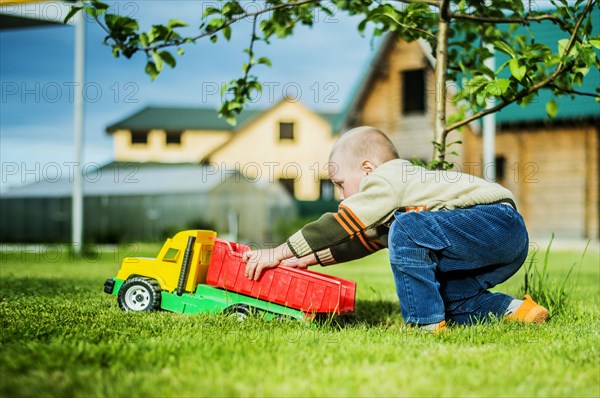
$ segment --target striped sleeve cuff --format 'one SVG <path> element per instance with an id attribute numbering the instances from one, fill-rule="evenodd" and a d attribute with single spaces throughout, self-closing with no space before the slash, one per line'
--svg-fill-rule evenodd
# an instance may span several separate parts
<path id="1" fill-rule="evenodd" d="M 291 250 L 294 255 L 298 258 L 303 257 L 308 254 L 313 253 L 308 243 L 302 234 L 300 230 L 295 233 L 288 239 L 287 243 Z"/>
<path id="2" fill-rule="evenodd" d="M 320 265 L 325 266 L 336 264 L 337 262 L 334 258 L 332 254 L 330 249 L 325 249 L 315 253 L 316 258 Z"/>

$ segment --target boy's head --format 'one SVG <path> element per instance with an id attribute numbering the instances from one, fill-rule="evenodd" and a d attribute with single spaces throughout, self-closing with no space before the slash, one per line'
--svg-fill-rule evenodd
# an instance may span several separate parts
<path id="1" fill-rule="evenodd" d="M 340 190 L 342 200 L 358 192 L 360 183 L 364 177 L 373 171 L 381 164 L 399 157 L 396 149 L 388 137 L 381 131 L 373 127 L 365 126 L 352 129 L 342 135 L 332 148 L 329 159 L 329 175 L 331 180 Z"/>

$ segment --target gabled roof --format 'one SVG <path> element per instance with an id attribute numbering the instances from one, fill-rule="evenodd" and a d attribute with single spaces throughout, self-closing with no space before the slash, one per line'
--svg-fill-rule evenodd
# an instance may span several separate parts
<path id="1" fill-rule="evenodd" d="M 361 105 L 372 84 L 376 79 L 379 72 L 383 66 L 386 58 L 394 48 L 397 41 L 397 35 L 391 31 L 382 40 L 378 48 L 365 66 L 360 78 L 356 83 L 342 111 L 333 126 L 336 133 L 345 130 L 352 124 L 352 120 L 357 110 Z M 431 66 L 434 67 L 435 61 L 431 53 L 431 49 L 428 43 L 422 39 L 417 41 L 423 52 L 424 57 L 428 60 Z"/>
<path id="2" fill-rule="evenodd" d="M 364 97 L 377 77 L 378 72 L 386 58 L 394 48 L 397 38 L 394 33 L 388 33 L 381 42 L 378 49 L 368 62 L 363 73 L 351 93 L 334 127 L 335 132 L 351 127 L 352 119 L 360 107 Z M 552 95 L 550 91 L 545 89 L 540 91 L 535 101 L 524 108 L 516 104 L 511 104 L 496 114 L 496 119 L 498 124 L 551 121 L 546 113 L 545 107 Z M 559 111 L 555 120 L 560 121 L 578 119 L 600 119 L 600 103 L 596 102 L 593 97 L 578 96 L 573 99 L 566 95 L 556 99 L 559 106 Z M 526 28 L 534 34 L 536 41 L 545 43 L 552 47 L 556 47 L 559 39 L 567 38 L 556 25 L 549 21 L 543 21 L 539 23 L 532 23 Z M 600 87 L 600 72 L 593 66 L 585 78 L 583 87 L 575 87 L 576 90 L 584 92 L 595 93 L 596 87 Z M 425 41 L 419 41 L 420 47 L 431 66 L 435 68 L 435 60 L 430 48 Z M 498 66 L 507 60 L 507 55 L 498 52 L 496 62 Z M 592 11 L 593 19 L 600 20 L 600 10 L 595 6 Z M 594 24 L 592 36 L 600 34 L 600 25 Z"/>
<path id="3" fill-rule="evenodd" d="M 169 106 L 148 106 L 131 115 L 108 126 L 106 131 L 110 133 L 120 129 L 131 130 L 138 130 L 163 129 L 167 131 L 200 130 L 219 130 L 232 131 L 236 128 L 218 116 L 217 110 L 209 108 L 175 107 Z M 238 124 L 240 125 L 262 112 L 260 111 L 247 110 L 238 116 Z"/>
<path id="4" fill-rule="evenodd" d="M 182 193 L 191 193 L 206 194 L 223 182 L 223 175 L 201 165 L 191 164 L 138 163 L 133 162 L 113 162 L 91 172 L 83 178 L 83 192 L 85 196 L 125 196 L 158 195 Z M 2 199 L 27 198 L 72 197 L 73 181 L 69 178 L 63 178 L 57 181 L 51 180 L 45 180 L 10 190 L 2 194 Z"/>
<path id="5" fill-rule="evenodd" d="M 396 42 L 396 38 L 395 34 L 389 33 L 384 37 L 377 50 L 364 67 L 359 79 L 354 85 L 343 109 L 333 126 L 333 132 L 340 132 L 346 130 L 352 123 L 352 119 L 360 106 L 367 91 L 377 77 L 377 73 L 380 68 L 383 61 L 388 55 L 393 46 Z"/>
<path id="6" fill-rule="evenodd" d="M 161 129 L 167 131 L 200 130 L 219 130 L 231 132 L 239 129 L 247 123 L 265 112 L 267 110 L 244 110 L 238 117 L 238 122 L 237 126 L 232 126 L 223 119 L 218 117 L 217 110 L 210 108 L 205 108 L 162 106 L 148 106 L 131 115 L 110 125 L 106 129 L 109 134 L 121 129 L 134 131 L 136 130 L 147 131 L 151 129 Z M 335 113 L 325 113 L 315 112 L 328 122 L 333 125 L 337 116 Z"/>

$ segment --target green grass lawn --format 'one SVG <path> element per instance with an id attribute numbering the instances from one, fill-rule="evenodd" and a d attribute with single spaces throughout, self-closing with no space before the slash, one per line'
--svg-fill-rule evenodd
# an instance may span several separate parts
<path id="1" fill-rule="evenodd" d="M 570 282 L 570 302 L 545 325 L 531 326 L 495 322 L 469 327 L 454 327 L 440 335 L 422 334 L 403 330 L 393 283 L 385 251 L 360 261 L 328 268 L 326 272 L 356 280 L 358 284 L 355 316 L 342 324 L 336 322 L 309 327 L 296 323 L 269 322 L 254 318 L 241 324 L 221 316 L 189 316 L 166 312 L 148 313 L 124 313 L 117 306 L 116 298 L 101 292 L 104 280 L 115 275 L 123 255 L 156 255 L 159 246 L 125 246 L 77 259 L 53 247 L 38 255 L 22 247 L 13 247 L 2 253 L 0 299 L 0 397 L 127 396 L 497 396 L 600 396 L 600 259 L 597 251 L 588 251 L 581 266 L 576 267 Z M 574 252 L 552 252 L 550 258 L 551 280 L 558 281 L 582 255 Z M 517 294 L 524 278 L 521 272 L 497 290 Z"/>

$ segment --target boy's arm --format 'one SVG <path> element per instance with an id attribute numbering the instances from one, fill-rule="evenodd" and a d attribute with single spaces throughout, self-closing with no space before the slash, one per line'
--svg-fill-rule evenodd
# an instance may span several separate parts
<path id="1" fill-rule="evenodd" d="M 308 224 L 289 238 L 287 242 L 273 249 L 250 251 L 244 253 L 243 259 L 246 263 L 245 274 L 247 278 L 257 280 L 264 269 L 275 267 L 285 260 L 295 257 L 299 259 L 314 254 L 321 264 L 329 264 L 356 259 L 381 249 L 382 245 L 375 241 L 367 238 L 365 234 L 366 230 L 387 220 L 398 207 L 398 196 L 391 184 L 384 178 L 373 175 L 366 178 L 359 192 L 341 202 L 337 213 L 326 213 L 317 220 Z"/>
<path id="2" fill-rule="evenodd" d="M 317 220 L 308 224 L 289 238 L 287 244 L 295 257 L 302 257 L 310 253 L 317 253 L 340 245 L 347 252 L 347 246 L 356 247 L 360 245 L 369 253 L 379 250 L 381 246 L 366 238 L 364 232 L 380 225 L 391 217 L 392 213 L 399 207 L 399 196 L 395 191 L 392 185 L 385 179 L 379 176 L 370 176 L 364 179 L 364 184 L 359 192 L 341 202 L 337 213 L 326 213 Z M 351 243 L 343 244 L 348 241 L 354 241 Z"/>
<path id="3" fill-rule="evenodd" d="M 370 239 L 362 234 L 361 238 L 353 237 L 332 247 L 321 250 L 315 253 L 316 259 L 318 263 L 324 266 L 355 260 L 366 256 L 385 247 L 386 246 L 376 240 Z M 368 248 L 364 245 L 363 240 L 369 242 Z"/>

